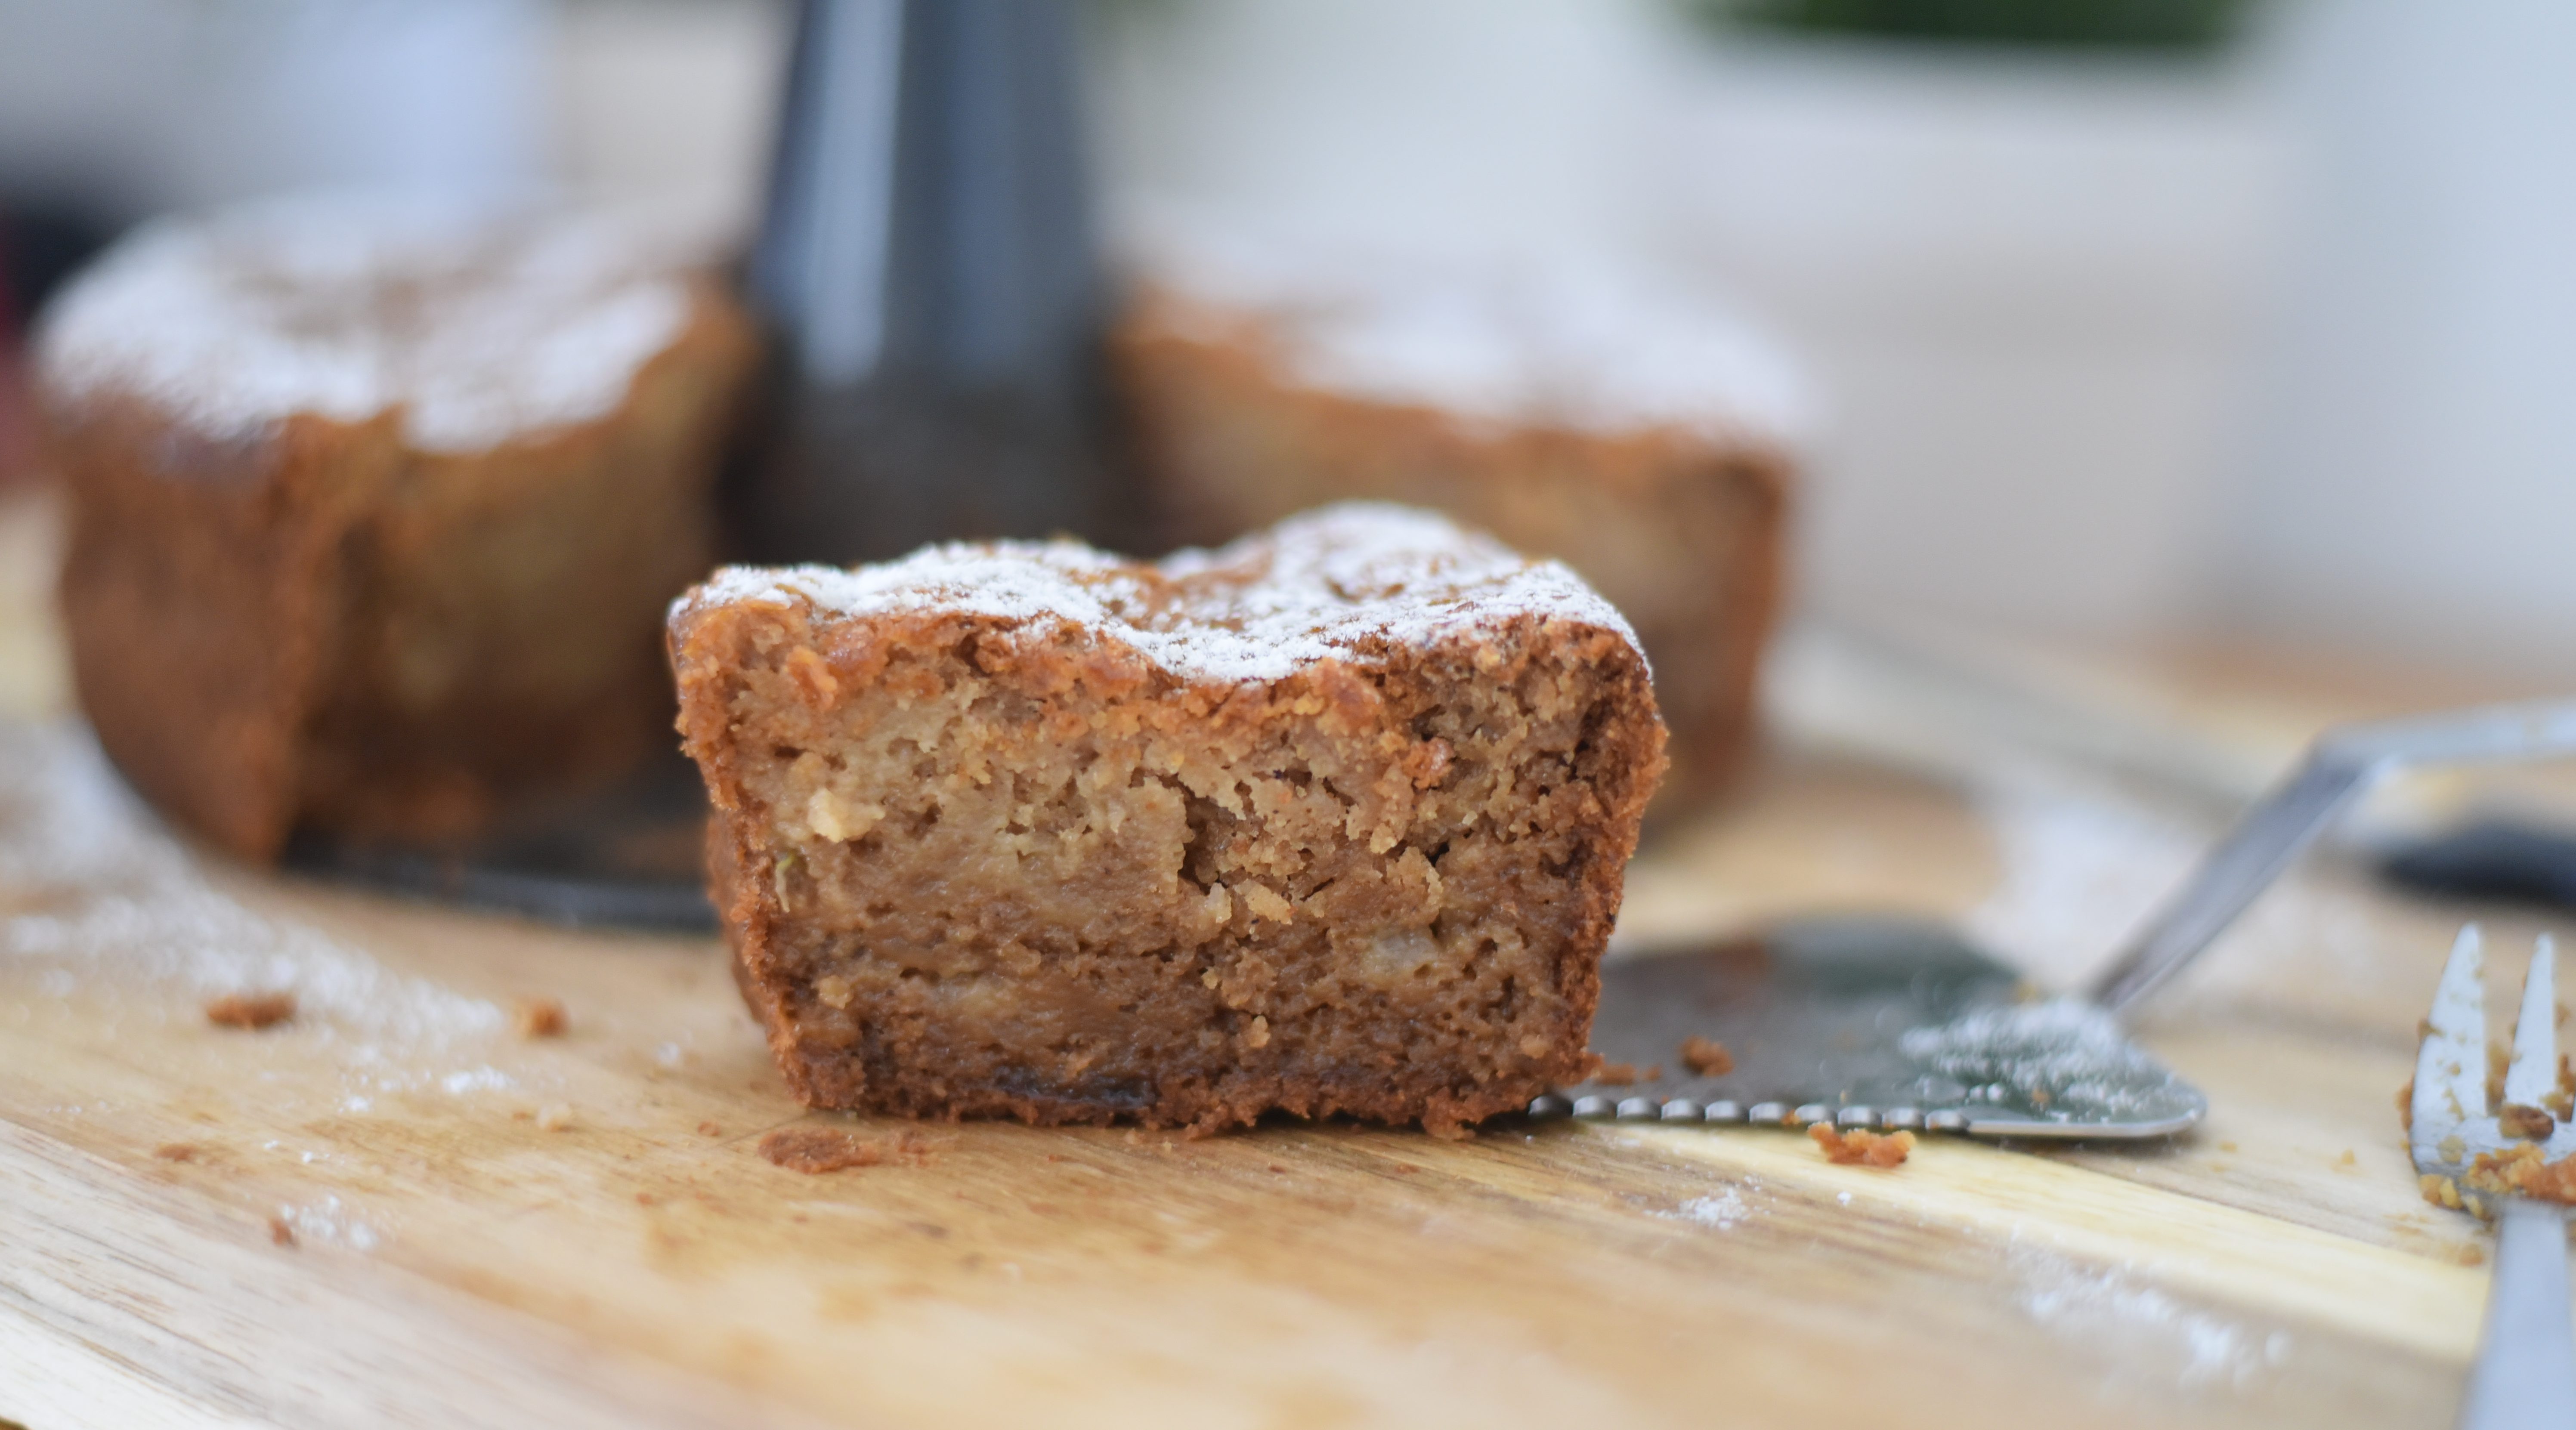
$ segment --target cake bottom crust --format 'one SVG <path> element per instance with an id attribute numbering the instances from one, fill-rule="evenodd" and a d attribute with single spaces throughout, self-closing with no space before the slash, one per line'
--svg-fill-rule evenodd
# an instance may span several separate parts
<path id="1" fill-rule="evenodd" d="M 853 998 L 847 1019 L 833 1018 L 811 978 L 781 978 L 781 965 L 808 961 L 779 947 L 795 940 L 774 935 L 757 949 L 744 935 L 753 920 L 732 916 L 727 923 L 736 981 L 752 1011 L 768 1026 L 773 1049 L 794 1093 L 808 1106 L 944 1122 L 1003 1117 L 1041 1126 L 1134 1124 L 1201 1135 L 1252 1124 L 1268 1113 L 1419 1124 L 1436 1136 L 1463 1137 L 1471 1124 L 1522 1109 L 1550 1088 L 1583 1081 L 1599 1061 L 1586 1047 L 1598 981 L 1594 960 L 1576 953 L 1548 975 L 1571 997 L 1551 1010 L 1526 1009 L 1506 1068 L 1468 1069 L 1451 1060 L 1411 1061 L 1402 1055 L 1411 1018 L 1357 1018 L 1293 1030 L 1303 1044 L 1293 1072 L 1240 1059 L 1251 1018 L 1229 1015 L 1199 977 L 1168 978 L 1151 955 L 1130 962 L 1128 977 L 1094 975 L 1067 1009 L 1039 1006 L 1065 989 L 1023 988 L 1025 1001 L 996 1023 L 1089 1021 L 1095 1039 L 1126 1043 L 1128 1055 L 1096 1075 L 998 1044 L 985 1045 L 954 1021 L 905 1016 L 898 993 L 875 1005 Z M 720 907 L 738 910 L 774 892 L 778 874 L 747 875 L 737 854 L 745 847 L 731 821 L 720 816 L 710 822 L 710 868 Z M 1189 1047 L 1211 1025 L 1227 1030 L 1217 1047 Z"/>

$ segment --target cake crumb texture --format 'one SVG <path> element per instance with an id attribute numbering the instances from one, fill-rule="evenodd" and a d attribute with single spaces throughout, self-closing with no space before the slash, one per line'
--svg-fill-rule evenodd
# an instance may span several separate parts
<path id="1" fill-rule="evenodd" d="M 2458 1209 L 2462 1191 L 2502 1196 L 2519 1196 L 2566 1205 L 2576 1205 L 2576 1155 L 2550 1163 L 2537 1143 L 2522 1142 L 2501 1152 L 2479 1153 L 2455 1187 L 2449 1178 L 2437 1179 L 2445 1185 L 2438 1190 L 2429 1185 L 2435 1178 L 2427 1178 L 2427 1200 Z"/>
<path id="2" fill-rule="evenodd" d="M 427 845 L 475 837 L 517 804 L 578 794 L 620 777 L 663 743 L 671 706 L 659 635 L 663 609 L 709 562 L 717 452 L 756 352 L 749 324 L 712 279 L 657 260 L 599 219 L 547 211 L 437 212 L 317 199 L 162 221 L 122 242 L 48 308 L 34 350 L 49 456 L 65 479 L 71 522 L 59 593 L 79 702 L 118 768 L 161 812 L 244 859 L 273 861 L 296 828 Z"/>
<path id="3" fill-rule="evenodd" d="M 216 1026 L 249 1030 L 262 1030 L 292 1020 L 297 1012 L 297 999 L 290 991 L 223 995 L 210 1000 L 205 1006 L 205 1013 L 210 1023 Z"/>
<path id="4" fill-rule="evenodd" d="M 1276 1109 L 1311 1117 L 1342 1113 L 1451 1131 L 1586 1075 L 1598 963 L 1663 745 L 1644 659 L 1624 622 L 1573 575 L 1420 512 L 1353 504 L 1310 515 L 1228 548 L 1135 565 L 1064 543 L 942 547 L 861 572 L 728 570 L 676 605 L 671 626 L 685 741 L 714 798 L 710 866 L 745 991 L 793 1088 L 812 1105 L 931 1117 L 1000 1116 L 1219 1130 Z"/>
<path id="5" fill-rule="evenodd" d="M 559 999 L 541 998 L 520 999 L 513 1007 L 513 1025 L 519 1036 L 525 1039 L 562 1037 L 569 1031 L 568 1013 Z"/>
<path id="6" fill-rule="evenodd" d="M 929 1159 L 929 1142 L 920 1133 L 908 1131 L 888 1139 L 867 1139 L 829 1128 L 801 1127 L 776 1130 L 764 1136 L 758 1146 L 763 1156 L 779 1167 L 811 1175 L 874 1166 L 900 1161 L 920 1166 Z"/>
<path id="7" fill-rule="evenodd" d="M 1839 1130 L 1827 1122 L 1809 1124 L 1807 1132 L 1831 1162 L 1840 1165 L 1862 1165 L 1882 1169 L 1891 1169 L 1904 1163 L 1916 1144 L 1915 1134 L 1906 1130 L 1883 1134 L 1864 1129 Z"/>
<path id="8" fill-rule="evenodd" d="M 1735 1064 L 1732 1054 L 1722 1042 L 1694 1035 L 1685 1038 L 1678 1051 L 1679 1061 L 1694 1075 L 1709 1077 L 1725 1076 L 1733 1071 Z"/>

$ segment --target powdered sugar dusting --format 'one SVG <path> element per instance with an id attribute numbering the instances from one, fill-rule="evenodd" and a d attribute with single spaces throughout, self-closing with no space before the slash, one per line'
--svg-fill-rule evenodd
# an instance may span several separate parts
<path id="1" fill-rule="evenodd" d="M 1976 1009 L 1940 1026 L 1911 1028 L 1900 1035 L 1900 1046 L 1907 1056 L 1971 1088 L 1997 1083 L 2010 1089 L 2045 1089 L 2053 1112 L 2079 1117 L 2131 1118 L 2159 1102 L 2162 1091 L 2178 1084 L 2175 1076 L 2131 1042 L 2112 1015 L 2081 999 L 2062 997 Z"/>
<path id="2" fill-rule="evenodd" d="M 1732 1230 L 1752 1215 L 1752 1207 L 1740 1190 L 1728 1186 L 1720 1192 L 1686 1199 L 1674 1211 L 1654 1213 L 1664 1218 L 1688 1221 L 1705 1228 L 1716 1230 Z"/>
<path id="3" fill-rule="evenodd" d="M 214 437 L 249 436 L 297 412 L 357 423 L 400 406 L 407 440 L 428 451 L 478 451 L 527 434 L 598 419 L 616 409 L 642 365 L 677 338 L 689 315 L 689 292 L 643 238 L 601 215 L 482 210 L 378 197 L 273 201 L 150 226 L 118 245 L 51 306 L 38 339 L 39 377 L 55 399 L 73 404 L 110 390 L 137 393 Z"/>
<path id="4" fill-rule="evenodd" d="M 850 570 L 829 567 L 725 568 L 674 606 L 675 622 L 695 611 L 736 602 L 808 603 L 841 616 L 946 610 L 1019 624 L 1066 623 L 1125 643 L 1177 677 L 1232 682 L 1275 680 L 1319 659 L 1360 657 L 1376 642 L 1418 648 L 1499 630 L 1513 620 L 1530 617 L 1607 629 L 1636 645 L 1635 636 L 1619 613 L 1559 562 L 1531 560 L 1428 511 L 1357 501 L 1317 509 L 1216 551 L 1185 550 L 1150 566 L 1129 564 L 1072 541 L 932 546 L 896 562 Z"/>
<path id="5" fill-rule="evenodd" d="M 124 790 L 84 730 L 0 723 L 0 956 L 54 997 L 91 984 L 103 991 L 152 989 L 190 1000 L 251 990 L 290 991 L 297 1000 L 296 1026 L 350 1045 L 347 1062 L 353 1090 L 362 1093 L 403 1085 L 384 1068 L 386 1046 L 414 1056 L 482 1048 L 509 1026 L 499 1006 L 395 973 L 369 956 L 305 927 L 264 916 L 218 890 Z"/>
<path id="6" fill-rule="evenodd" d="M 2083 1264 L 2051 1251 L 2016 1244 L 2008 1258 L 2019 1282 L 2019 1304 L 2024 1313 L 2050 1333 L 2071 1341 L 2117 1348 L 2120 1381 L 2173 1381 L 2188 1389 L 2244 1390 L 2278 1369 L 2293 1355 L 2292 1339 L 2284 1332 L 2259 1330 L 2194 1308 L 2116 1268 Z"/>
<path id="7" fill-rule="evenodd" d="M 311 1203 L 281 1205 L 275 1221 L 300 1242 L 339 1244 L 360 1252 L 375 1251 L 385 1239 L 377 1228 L 359 1217 L 355 1210 L 336 1195 L 326 1195 Z"/>
<path id="8" fill-rule="evenodd" d="M 1811 402 L 1793 366 L 1753 328 L 1717 306 L 1628 274 L 1560 266 L 1511 268 L 1330 253 L 1316 245 L 1268 246 L 1173 229 L 1142 245 L 1150 277 L 1183 300 L 1168 315 L 1185 329 L 1202 322 L 1210 339 L 1252 315 L 1264 340 L 1297 380 L 1346 395 L 1437 408 L 1476 425 L 1551 427 L 1603 433 L 1679 427 L 1721 441 L 1795 445 L 1812 427 Z"/>

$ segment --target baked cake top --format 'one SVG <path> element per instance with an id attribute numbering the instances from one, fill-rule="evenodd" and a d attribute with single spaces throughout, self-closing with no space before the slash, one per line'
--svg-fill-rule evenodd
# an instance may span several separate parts
<path id="1" fill-rule="evenodd" d="M 1625 619 L 1565 565 L 1532 559 L 1430 512 L 1383 503 L 1351 502 L 1320 508 L 1217 550 L 1184 549 L 1156 563 L 1131 563 L 1070 540 L 932 545 L 898 561 L 853 569 L 814 565 L 780 568 L 726 567 L 673 605 L 674 625 L 714 607 L 744 602 L 792 604 L 801 599 L 833 615 L 960 613 L 1016 623 L 1065 622 L 1124 642 L 1179 679 L 1238 683 L 1278 679 L 1326 657 L 1364 660 L 1387 645 L 1418 648 L 1493 630 L 1524 616 L 1598 627 L 1638 644 Z"/>
<path id="2" fill-rule="evenodd" d="M 248 435 L 299 412 L 355 423 L 401 406 L 406 440 L 426 450 L 473 452 L 522 434 L 599 419 L 623 402 L 635 372 L 678 338 L 691 313 L 689 288 L 640 236 L 600 214 L 489 209 L 380 197 L 311 197 L 266 202 L 152 224 L 117 245 L 50 306 L 37 341 L 39 379 L 52 396 L 72 404 L 105 392 L 135 393 L 212 436 Z"/>
<path id="3" fill-rule="evenodd" d="M 1172 231 L 1142 245 L 1144 273 L 1174 298 L 1157 316 L 1191 337 L 1214 341 L 1239 336 L 1243 317 L 1256 317 L 1262 347 L 1299 383 L 1362 399 L 1433 408 L 1472 425 L 1554 427 L 1598 434 L 1679 428 L 1712 440 L 1796 446 L 1812 426 L 1811 401 L 1795 368 L 1755 327 L 1678 285 L 1648 283 L 1635 274 L 1557 264 L 1501 265 L 1336 253 L 1324 246 L 1273 247 Z"/>

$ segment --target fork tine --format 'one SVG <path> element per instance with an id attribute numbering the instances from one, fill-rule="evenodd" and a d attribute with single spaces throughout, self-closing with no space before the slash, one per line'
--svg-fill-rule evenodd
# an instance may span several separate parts
<path id="1" fill-rule="evenodd" d="M 2557 1079 L 2554 979 L 2555 948 L 2552 936 L 2543 933 L 2538 938 L 2526 978 L 2504 1088 L 2504 1102 L 2537 1108 L 2555 1088 Z"/>
<path id="2" fill-rule="evenodd" d="M 2438 985 L 2419 1052 L 2411 1104 L 2413 1135 L 2419 1146 L 2441 1138 L 2467 1118 L 2486 1115 L 2485 1077 L 2486 1067 L 2482 942 L 2477 924 L 2462 928 Z"/>

